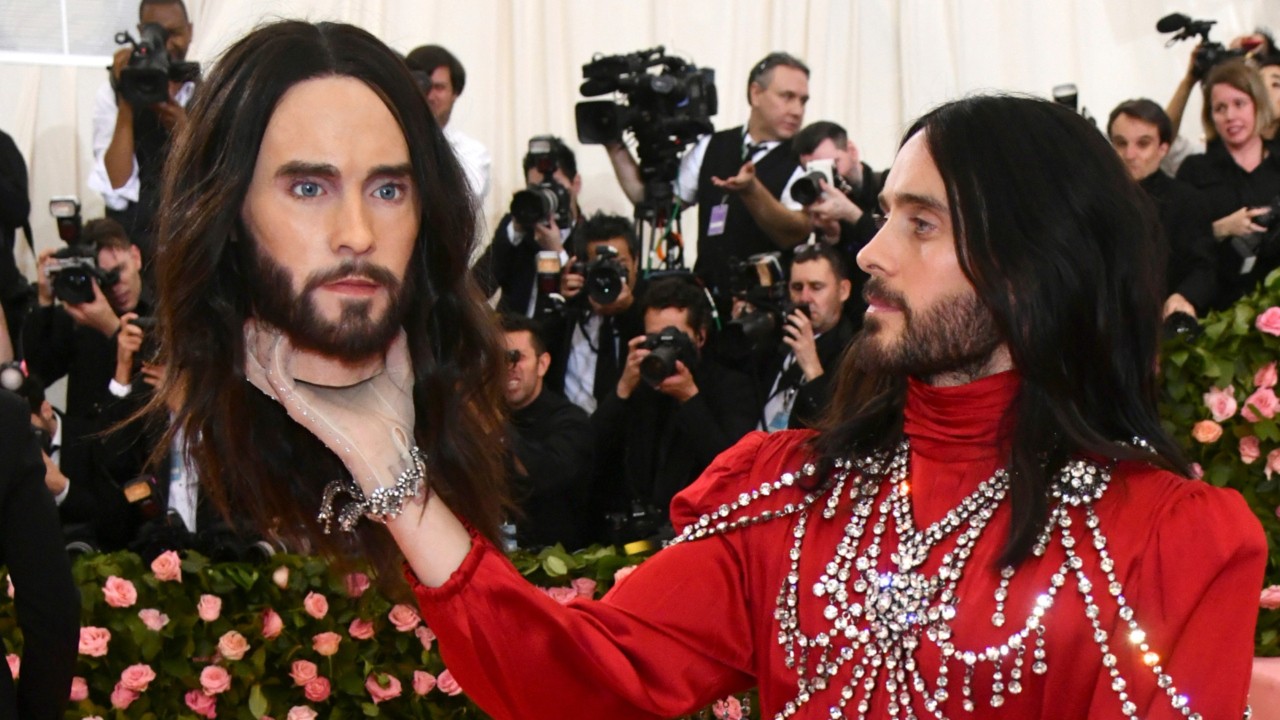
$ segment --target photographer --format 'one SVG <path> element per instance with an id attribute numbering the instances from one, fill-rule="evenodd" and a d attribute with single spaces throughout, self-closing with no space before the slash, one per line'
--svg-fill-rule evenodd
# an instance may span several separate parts
<path id="1" fill-rule="evenodd" d="M 830 161 L 834 187 L 824 179 L 818 182 L 818 193 L 813 193 L 809 182 L 803 182 L 799 193 L 793 184 L 793 197 L 801 204 L 824 242 L 837 246 L 851 260 L 876 232 L 874 215 L 878 207 L 878 195 L 882 185 L 880 175 L 860 160 L 858 149 L 842 126 L 830 121 L 818 121 L 807 126 L 795 136 L 794 143 L 802 167 L 808 168 L 813 161 Z"/>
<path id="2" fill-rule="evenodd" d="M 31 298 L 31 288 L 28 281 L 17 268 L 14 253 L 18 228 L 24 228 L 30 238 L 28 219 L 30 208 L 27 167 L 24 160 L 12 138 L 0 130 L 0 300 L 7 329 L 7 338 L 15 341 L 20 338 L 21 324 Z M 4 348 L 0 342 L 0 359 L 12 359 L 19 348 L 9 347 L 8 358 L 3 358 Z"/>
<path id="3" fill-rule="evenodd" d="M 517 541 L 521 548 L 534 549 L 559 543 L 571 550 L 583 546 L 583 517 L 590 466 L 589 427 L 587 414 L 560 394 L 545 387 L 543 381 L 550 364 L 550 356 L 534 321 L 522 315 L 506 314 L 501 317 L 507 350 L 508 368 L 504 389 L 506 404 L 511 416 L 511 446 L 516 466 L 512 468 L 513 498 L 521 512 L 515 520 Z"/>
<path id="4" fill-rule="evenodd" d="M 88 273 L 82 268 L 70 268 L 50 274 L 49 269 L 57 263 L 52 251 L 41 252 L 38 262 L 38 305 L 26 320 L 23 330 L 23 345 L 31 371 L 51 383 L 67 375 L 67 413 L 94 426 L 102 409 L 113 397 L 109 387 L 116 373 L 120 354 L 117 338 L 126 324 L 121 316 L 127 313 L 148 317 L 154 315 L 154 308 L 142 280 L 142 258 L 139 248 L 132 243 L 119 223 L 107 217 L 85 223 L 80 241 L 95 251 L 97 268 L 104 277 L 119 276 L 109 287 L 100 287 L 97 277 L 87 277 L 93 296 L 91 301 L 55 303 L 55 284 L 59 273 Z M 125 336 L 134 336 L 131 329 Z"/>
<path id="5" fill-rule="evenodd" d="M 1107 135 L 1131 175 L 1155 203 L 1162 234 L 1168 244 L 1164 317 L 1179 312 L 1195 317 L 1207 311 L 1216 291 L 1214 247 L 1211 216 L 1199 193 L 1187 184 L 1171 177 L 1159 169 L 1173 139 L 1171 123 L 1162 108 L 1150 99 L 1136 99 L 1121 103 L 1109 114 Z"/>
<path id="6" fill-rule="evenodd" d="M 804 240 L 810 232 L 808 219 L 789 195 L 789 186 L 801 172 L 790 140 L 803 124 L 804 109 L 809 97 L 809 68 L 790 54 L 775 51 L 753 66 L 748 78 L 747 95 L 751 110 L 747 124 L 704 136 L 683 156 L 674 190 L 682 204 L 699 206 L 697 259 L 694 270 L 704 280 L 725 316 L 730 303 L 728 288 L 731 259 L 779 249 L 790 249 Z M 606 146 L 620 185 L 633 203 L 639 203 L 645 194 L 639 166 L 624 143 L 616 142 Z"/>
<path id="7" fill-rule="evenodd" d="M 454 104 L 463 92 L 466 80 L 465 69 L 457 58 L 445 48 L 434 44 L 417 47 L 407 55 L 405 61 L 423 93 L 432 114 L 463 168 L 470 188 L 478 206 L 482 206 L 490 190 L 491 155 L 483 144 L 449 124 Z"/>
<path id="8" fill-rule="evenodd" d="M 689 277 L 667 277 L 652 281 L 643 295 L 644 335 L 631 339 L 624 369 L 613 393 L 603 401 L 591 420 L 596 452 L 595 491 L 606 513 L 614 516 L 609 541 L 623 542 L 645 538 L 659 529 L 670 530 L 666 512 L 672 497 L 699 476 L 714 458 L 750 430 L 754 417 L 750 379 L 744 374 L 714 362 L 705 351 L 710 329 L 711 309 L 701 288 Z M 630 518 L 634 525 L 629 528 L 623 518 Z"/>
<path id="9" fill-rule="evenodd" d="M 577 199 L 581 189 L 581 178 L 578 173 L 575 154 L 560 139 L 552 136 L 537 136 L 531 139 L 523 164 L 528 189 L 517 192 L 512 202 L 512 211 L 503 216 L 490 243 L 472 269 L 486 297 L 503 291 L 497 307 L 499 312 L 533 316 L 537 301 L 536 280 L 538 252 L 545 251 L 558 253 L 562 267 L 567 264 L 581 220 Z"/>
<path id="10" fill-rule="evenodd" d="M 102 194 L 109 216 L 120 222 L 139 245 L 144 260 L 149 261 L 153 253 L 154 217 L 160 194 L 160 175 L 171 139 L 187 120 L 185 108 L 195 89 L 194 81 L 169 81 L 167 101 L 135 107 L 121 91 L 121 72 L 129 66 L 134 49 L 124 46 L 114 54 L 109 82 L 100 88 L 95 99 L 93 118 L 93 151 L 95 162 L 88 179 L 88 187 Z M 141 0 L 138 31 L 146 38 L 147 25 L 162 27 L 165 51 L 171 64 L 184 62 L 194 29 L 182 0 Z"/>
<path id="11" fill-rule="evenodd" d="M 560 279 L 560 293 L 567 301 L 560 311 L 542 316 L 543 329 L 552 353 L 552 364 L 546 379 L 549 386 L 589 413 L 593 413 L 602 400 L 612 394 L 625 362 L 628 341 L 642 333 L 643 323 L 635 301 L 638 279 L 637 259 L 640 244 L 631 221 L 620 216 L 597 213 L 582 224 L 580 234 L 586 260 L 579 264 L 576 257 L 565 268 Z"/>
<path id="12" fill-rule="evenodd" d="M 759 386 L 764 402 L 761 409 L 759 429 L 773 432 L 778 430 L 811 427 L 825 409 L 831 394 L 828 370 L 835 370 L 841 355 L 855 333 L 855 322 L 843 311 L 852 291 L 847 264 L 839 252 L 825 244 L 808 244 L 797 249 L 793 256 L 788 287 L 789 298 L 795 308 L 786 318 L 780 345 L 758 376 L 764 382 Z"/>
<path id="13" fill-rule="evenodd" d="M 1239 60 L 1215 65 L 1202 83 L 1204 95 L 1202 122 L 1208 142 L 1205 153 L 1185 159 L 1176 177 L 1197 189 L 1204 198 L 1213 221 L 1213 235 L 1217 239 L 1218 279 L 1219 290 L 1213 308 L 1225 308 L 1253 289 L 1269 271 L 1280 265 L 1280 172 L 1280 157 L 1274 144 L 1264 140 L 1260 131 L 1271 123 L 1270 99 L 1257 70 Z"/>

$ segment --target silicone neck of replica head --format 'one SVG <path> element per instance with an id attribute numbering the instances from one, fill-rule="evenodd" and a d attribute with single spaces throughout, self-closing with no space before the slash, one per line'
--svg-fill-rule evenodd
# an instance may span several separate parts
<path id="1" fill-rule="evenodd" d="M 349 361 L 314 351 L 294 347 L 292 351 L 294 356 L 290 366 L 295 380 L 326 387 L 348 387 L 372 378 L 382 372 L 385 366 L 385 357 L 381 353 L 362 360 Z"/>

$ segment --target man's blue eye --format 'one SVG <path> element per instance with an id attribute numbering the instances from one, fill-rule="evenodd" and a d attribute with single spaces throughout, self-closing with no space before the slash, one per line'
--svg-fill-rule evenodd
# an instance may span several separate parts
<path id="1" fill-rule="evenodd" d="M 301 182 L 293 185 L 293 194 L 304 197 L 315 197 L 321 194 L 321 189 L 319 184 L 312 182 Z"/>

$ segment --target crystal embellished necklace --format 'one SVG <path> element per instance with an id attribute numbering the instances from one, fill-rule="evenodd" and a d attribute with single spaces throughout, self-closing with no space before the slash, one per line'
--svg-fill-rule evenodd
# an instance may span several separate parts
<path id="1" fill-rule="evenodd" d="M 975 545 L 1008 492 L 1008 474 L 1001 468 L 936 522 L 920 530 L 914 523 L 908 474 L 909 447 L 905 440 L 893 452 L 837 462 L 826 483 L 806 494 L 801 501 L 749 516 L 747 508 L 777 492 L 795 486 L 800 477 L 788 472 L 687 525 L 672 544 L 701 539 L 788 516 L 797 516 L 787 557 L 789 568 L 776 599 L 774 615 L 786 667 L 798 673 L 797 693 L 774 718 L 785 720 L 821 697 L 832 720 L 849 717 L 865 720 L 878 692 L 884 691 L 888 716 L 916 720 L 919 707 L 938 720 L 945 720 L 944 703 L 957 691 L 965 712 L 975 711 L 974 677 L 980 666 L 991 668 L 990 706 L 1002 707 L 1007 696 L 1020 694 L 1026 671 L 1043 676 L 1048 670 L 1044 638 L 1049 614 L 1060 593 L 1072 580 L 1084 603 L 1084 613 L 1124 717 L 1137 718 L 1137 709 L 1117 665 L 1116 645 L 1125 642 L 1135 646 L 1174 709 L 1188 719 L 1199 720 L 1162 666 L 1159 654 L 1152 650 L 1127 601 L 1093 506 L 1109 485 L 1110 471 L 1082 459 L 1070 462 L 1055 475 L 1051 514 L 1031 553 L 1041 559 L 1055 543 L 1066 555 L 1024 619 L 1011 624 L 1005 604 L 1015 568 L 1003 567 L 994 595 L 996 609 L 989 621 L 995 629 L 1009 627 L 1005 639 L 987 647 L 963 648 L 954 643 L 952 623 L 960 609 L 956 591 Z M 800 560 L 809 523 L 834 522 L 843 497 L 852 507 L 832 556 L 816 579 L 806 582 L 800 577 Z M 1111 595 L 1129 632 L 1116 639 L 1104 629 L 1095 593 Z M 800 628 L 801 596 L 813 597 L 822 609 L 822 627 Z M 1096 589 L 1076 544 L 1092 546 L 1106 582 Z M 924 677 L 915 655 L 927 643 L 940 657 L 937 678 Z M 1077 539 L 1069 509 L 1082 507 L 1086 525 Z M 934 552 L 942 553 L 939 567 L 926 573 L 922 566 Z M 802 466 L 799 476 L 813 478 L 817 468 L 811 462 Z M 885 538 L 892 526 L 896 540 Z"/>

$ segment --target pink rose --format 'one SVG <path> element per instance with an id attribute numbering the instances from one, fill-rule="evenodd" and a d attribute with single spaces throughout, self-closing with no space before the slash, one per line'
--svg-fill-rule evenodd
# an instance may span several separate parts
<path id="1" fill-rule="evenodd" d="M 7 591 L 8 597 L 12 599 L 15 592 L 13 583 L 10 575 L 6 575 Z"/>
<path id="2" fill-rule="evenodd" d="M 620 568 L 615 573 L 613 579 L 615 585 L 619 583 L 633 573 L 638 566 L 632 565 Z"/>
<path id="3" fill-rule="evenodd" d="M 80 676 L 73 677 L 70 689 L 69 700 L 72 702 L 80 702 L 86 700 L 89 695 L 89 691 L 86 679 Z"/>
<path id="4" fill-rule="evenodd" d="M 549 588 L 544 588 L 544 592 L 559 604 L 563 605 L 567 604 L 572 600 L 578 597 L 578 593 L 571 587 L 553 587 Z"/>
<path id="5" fill-rule="evenodd" d="M 130 607 L 137 602 L 137 594 L 135 586 L 131 581 L 115 576 L 110 576 L 104 584 L 103 589 L 104 600 L 110 607 L 123 608 Z"/>
<path id="6" fill-rule="evenodd" d="M 1263 418 L 1273 418 L 1280 407 L 1280 401 L 1271 387 L 1261 387 L 1246 399 L 1244 408 L 1241 414 L 1247 420 L 1254 423 Z"/>
<path id="7" fill-rule="evenodd" d="M 589 578 L 578 578 L 571 581 L 571 586 L 576 592 L 578 596 L 589 599 L 593 598 L 597 587 L 597 582 Z"/>
<path id="8" fill-rule="evenodd" d="M 390 674 L 374 672 L 367 677 L 365 687 L 376 705 L 400 696 L 402 689 L 400 681 Z"/>
<path id="9" fill-rule="evenodd" d="M 408 633 L 412 631 L 421 623 L 421 619 L 417 612 L 409 605 L 401 604 L 397 604 L 392 608 L 388 614 L 388 618 L 397 631 Z"/>
<path id="10" fill-rule="evenodd" d="M 219 653 L 222 657 L 233 661 L 237 661 L 241 660 L 251 647 L 246 638 L 239 632 L 233 630 L 225 633 L 220 637 L 217 647 Z"/>
<path id="11" fill-rule="evenodd" d="M 1203 395 L 1203 400 L 1206 407 L 1210 412 L 1213 419 L 1218 422 L 1222 422 L 1235 415 L 1238 407 L 1234 394 L 1234 386 L 1228 386 L 1225 390 L 1214 387 Z"/>
<path id="12" fill-rule="evenodd" d="M 328 679 L 321 677 L 317 677 L 308 682 L 305 686 L 304 690 L 304 694 L 307 700 L 314 702 L 323 702 L 327 700 L 330 694 L 330 683 Z"/>
<path id="13" fill-rule="evenodd" d="M 11 677 L 15 680 L 19 679 L 21 661 L 18 655 L 10 653 L 11 654 L 6 655 L 6 659 Z"/>
<path id="14" fill-rule="evenodd" d="M 1271 610 L 1280 608 L 1280 585 L 1274 585 L 1261 590 L 1260 604 L 1261 608 Z"/>
<path id="15" fill-rule="evenodd" d="M 324 595 L 313 592 L 309 592 L 304 599 L 303 606 L 306 613 L 316 619 L 323 619 L 327 614 L 329 607 L 327 599 Z"/>
<path id="16" fill-rule="evenodd" d="M 296 660 L 292 663 L 290 674 L 296 686 L 305 686 L 307 682 L 317 677 L 317 666 L 312 662 L 305 660 Z"/>
<path id="17" fill-rule="evenodd" d="M 280 566 L 272 573 L 272 581 L 279 589 L 286 589 L 288 584 L 290 573 L 288 566 Z"/>
<path id="18" fill-rule="evenodd" d="M 203 621 L 207 623 L 216 621 L 220 616 L 222 604 L 221 598 L 217 596 L 208 594 L 202 594 L 198 602 L 197 609 L 198 615 Z"/>
<path id="19" fill-rule="evenodd" d="M 200 681 L 203 692 L 210 696 L 219 694 L 226 691 L 230 688 L 232 679 L 229 673 L 225 668 L 215 665 L 211 665 L 205 667 L 200 674 Z"/>
<path id="20" fill-rule="evenodd" d="M 1191 463 L 1191 475 L 1192 479 L 1199 479 L 1203 478 L 1204 473 L 1203 468 L 1199 463 Z"/>
<path id="21" fill-rule="evenodd" d="M 1192 429 L 1192 436 L 1197 442 L 1204 443 L 1209 443 L 1217 441 L 1222 436 L 1222 427 L 1217 423 L 1211 420 L 1204 420 L 1196 423 Z"/>
<path id="22" fill-rule="evenodd" d="M 265 639 L 273 639 L 279 636 L 283 629 L 283 622 L 281 616 L 272 609 L 269 608 L 263 611 L 262 618 L 262 634 Z"/>
<path id="23" fill-rule="evenodd" d="M 217 698 L 206 694 L 202 691 L 193 689 L 189 691 L 185 694 L 184 699 L 186 706 L 196 714 L 211 719 L 216 717 L 216 712 Z"/>
<path id="24" fill-rule="evenodd" d="M 1280 447 L 1268 453 L 1266 462 L 1265 473 L 1267 478 L 1270 479 L 1273 473 L 1280 472 Z"/>
<path id="25" fill-rule="evenodd" d="M 1280 374 L 1277 370 L 1277 362 L 1272 362 L 1258 369 L 1254 376 L 1254 385 L 1259 388 L 1263 387 L 1274 388 L 1280 380 Z"/>
<path id="26" fill-rule="evenodd" d="M 110 696 L 112 707 L 119 709 L 126 709 L 139 697 L 139 693 L 125 688 L 118 682 L 114 688 Z"/>
<path id="27" fill-rule="evenodd" d="M 289 711 L 285 720 L 315 720 L 317 717 L 317 712 L 306 706 L 294 706 Z"/>
<path id="28" fill-rule="evenodd" d="M 154 671 L 148 664 L 140 663 L 128 667 L 121 673 L 120 685 L 129 690 L 139 693 L 145 692 L 148 688 L 150 682 L 157 677 Z"/>
<path id="29" fill-rule="evenodd" d="M 425 671 L 414 670 L 412 683 L 415 694 L 422 696 L 428 694 L 431 690 L 435 688 L 437 681 L 435 676 Z"/>
<path id="30" fill-rule="evenodd" d="M 716 702 L 713 707 L 713 715 L 718 720 L 742 720 L 743 716 L 741 703 L 736 697 L 731 696 Z"/>
<path id="31" fill-rule="evenodd" d="M 450 670 L 446 669 L 437 677 L 437 688 L 449 696 L 455 696 L 461 694 L 463 690 L 452 674 Z"/>
<path id="32" fill-rule="evenodd" d="M 108 645 L 112 635 L 109 630 L 105 628 L 87 626 L 80 629 L 79 648 L 79 653 L 90 657 L 104 657 L 108 651 Z"/>
<path id="33" fill-rule="evenodd" d="M 181 559 L 175 551 L 166 551 L 155 558 L 151 564 L 151 569 L 158 581 L 167 582 L 181 582 Z"/>
<path id="34" fill-rule="evenodd" d="M 102 720 L 104 719 L 100 716 L 95 715 L 91 716 L 87 716 L 82 720 Z"/>
<path id="35" fill-rule="evenodd" d="M 345 581 L 348 598 L 360 598 L 370 586 L 370 579 L 365 573 L 359 572 L 354 572 L 346 575 Z"/>
<path id="36" fill-rule="evenodd" d="M 424 625 L 416 628 L 414 632 L 416 637 L 420 640 L 424 650 L 430 651 L 436 636 L 434 632 Z"/>
<path id="37" fill-rule="evenodd" d="M 349 633 L 352 638 L 360 640 L 366 640 L 374 637 L 374 627 L 371 621 L 356 618 L 351 623 L 349 627 Z"/>
<path id="38" fill-rule="evenodd" d="M 313 650 L 322 656 L 327 657 L 336 654 L 341 640 L 341 636 L 333 632 L 324 632 L 318 634 L 313 637 Z"/>
<path id="39" fill-rule="evenodd" d="M 1255 436 L 1247 436 L 1239 440 L 1239 453 L 1242 461 L 1246 464 L 1251 464 L 1260 457 L 1259 439 Z"/>
<path id="40" fill-rule="evenodd" d="M 154 608 L 148 608 L 139 611 L 139 617 L 148 629 L 157 632 L 165 627 L 169 621 L 169 617 L 165 614 Z"/>
<path id="41" fill-rule="evenodd" d="M 1258 315 L 1255 321 L 1255 326 L 1262 332 L 1280 337 L 1280 307 L 1273 306 Z"/>

